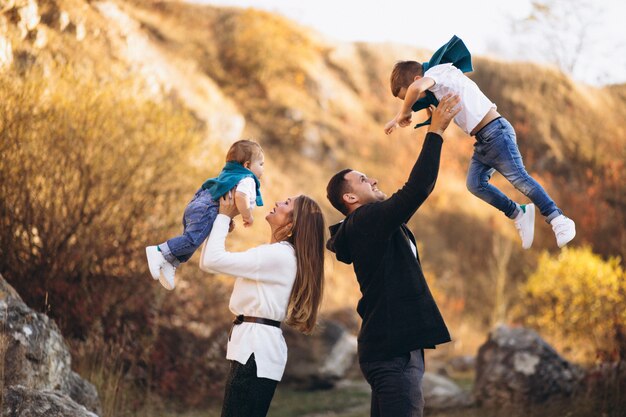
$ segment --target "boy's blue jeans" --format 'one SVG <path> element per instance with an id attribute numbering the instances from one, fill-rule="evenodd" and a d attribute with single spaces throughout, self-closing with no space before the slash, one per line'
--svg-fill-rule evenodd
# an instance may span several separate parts
<path id="1" fill-rule="evenodd" d="M 185 210 L 183 217 L 183 225 L 184 229 L 183 234 L 168 240 L 158 246 L 166 260 L 176 267 L 182 262 L 186 262 L 209 235 L 211 231 L 219 209 L 219 203 L 214 201 L 208 191 L 201 188 L 197 191 Z"/>
<path id="2" fill-rule="evenodd" d="M 539 209 L 548 222 L 562 213 L 540 184 L 535 181 L 526 171 L 516 141 L 516 135 L 512 126 L 506 119 L 501 117 L 489 123 L 476 134 L 476 141 L 467 176 L 467 187 L 470 192 L 501 211 L 510 218 L 514 218 L 518 212 L 517 204 L 488 182 L 496 170 L 501 174 L 522 193 L 528 197 Z"/>

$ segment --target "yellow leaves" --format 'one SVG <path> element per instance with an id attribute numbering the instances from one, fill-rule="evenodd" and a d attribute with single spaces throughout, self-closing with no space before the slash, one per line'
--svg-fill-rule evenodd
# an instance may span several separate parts
<path id="1" fill-rule="evenodd" d="M 0 76 L 0 171 L 2 198 L 0 202 L 0 246 L 12 249 L 7 253 L 0 251 L 12 275 L 18 278 L 39 263 L 58 266 L 58 273 L 88 273 L 80 270 L 81 260 L 92 256 L 91 264 L 105 263 L 105 258 L 114 258 L 114 263 L 124 265 L 127 254 L 141 249 L 132 236 L 153 234 L 153 226 L 147 223 L 148 213 L 161 218 L 160 228 L 175 222 L 170 212 L 176 211 L 176 223 L 179 216 L 179 208 L 173 204 L 181 193 L 190 194 L 204 178 L 203 174 L 190 175 L 189 156 L 198 153 L 201 139 L 201 130 L 192 115 L 167 102 L 155 103 L 136 97 L 133 93 L 133 80 L 115 80 L 101 81 L 78 75 L 68 68 L 47 77 L 35 71 L 21 75 L 8 72 Z M 99 242 L 104 236 L 114 236 L 124 240 L 122 253 L 103 250 Z M 64 257 L 74 258 L 74 264 Z"/>
<path id="2" fill-rule="evenodd" d="M 537 269 L 530 277 L 523 289 L 524 296 L 522 301 L 527 323 L 536 326 L 549 333 L 562 336 L 566 344 L 576 345 L 580 348 L 581 344 L 588 343 L 600 354 L 610 356 L 615 352 L 619 329 L 626 327 L 626 277 L 619 258 L 604 260 L 588 247 L 581 248 L 566 248 L 554 257 L 545 252 L 540 258 Z"/>

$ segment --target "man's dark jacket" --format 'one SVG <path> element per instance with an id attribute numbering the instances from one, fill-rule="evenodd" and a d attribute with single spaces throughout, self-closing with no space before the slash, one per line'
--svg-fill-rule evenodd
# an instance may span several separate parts
<path id="1" fill-rule="evenodd" d="M 432 348 L 436 345 L 450 341 L 450 335 L 425 280 L 419 260 L 412 251 L 409 239 L 415 244 L 415 240 L 406 223 L 432 192 L 438 175 L 443 138 L 434 133 L 428 133 L 421 152 L 405 185 L 387 200 L 363 205 L 347 216 L 343 222 L 330 227 L 331 237 L 327 244 L 328 249 L 335 253 L 338 260 L 348 264 L 353 264 L 362 295 L 356 310 L 363 320 L 358 340 L 360 362 L 366 362 L 389 359 L 419 348 Z"/>

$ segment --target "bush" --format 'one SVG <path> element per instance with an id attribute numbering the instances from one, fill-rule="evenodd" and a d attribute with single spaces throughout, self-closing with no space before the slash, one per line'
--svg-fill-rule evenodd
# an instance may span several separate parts
<path id="1" fill-rule="evenodd" d="M 530 277 L 523 289 L 523 320 L 528 324 L 539 328 L 546 334 L 554 335 L 561 340 L 565 347 L 569 347 L 584 351 L 592 350 L 600 360 L 624 359 L 626 354 L 626 275 L 620 264 L 620 258 L 611 258 L 605 261 L 586 247 L 580 248 L 564 249 L 560 254 L 554 257 L 546 253 L 541 256 L 537 269 Z"/>
<path id="2" fill-rule="evenodd" d="M 79 78 L 66 71 L 65 75 L 44 76 L 33 71 L 22 78 L 12 72 L 0 76 L 0 200 L 0 271 L 32 307 L 46 310 L 58 322 L 65 336 L 85 338 L 90 327 L 100 322 L 106 337 L 118 334 L 123 326 L 138 330 L 150 320 L 151 280 L 136 278 L 147 275 L 143 246 L 155 239 L 158 228 L 171 225 L 170 206 L 179 195 L 189 177 L 185 161 L 200 141 L 198 123 L 188 114 L 177 110 L 171 105 L 133 98 L 129 84 L 111 82 L 103 84 Z"/>

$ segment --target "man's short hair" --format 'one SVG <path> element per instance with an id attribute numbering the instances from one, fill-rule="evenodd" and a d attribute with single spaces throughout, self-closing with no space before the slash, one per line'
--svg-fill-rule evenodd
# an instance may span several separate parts
<path id="1" fill-rule="evenodd" d="M 348 182 L 345 178 L 345 175 L 353 170 L 349 168 L 337 172 L 330 180 L 327 186 L 327 198 L 333 206 L 336 209 L 345 215 L 348 215 L 348 209 L 343 199 L 343 195 L 351 191 L 351 188 Z"/>
<path id="2" fill-rule="evenodd" d="M 421 64 L 415 61 L 398 61 L 394 66 L 390 78 L 391 91 L 394 97 L 398 97 L 401 88 L 408 88 L 414 80 L 415 76 L 423 76 L 423 68 Z"/>

